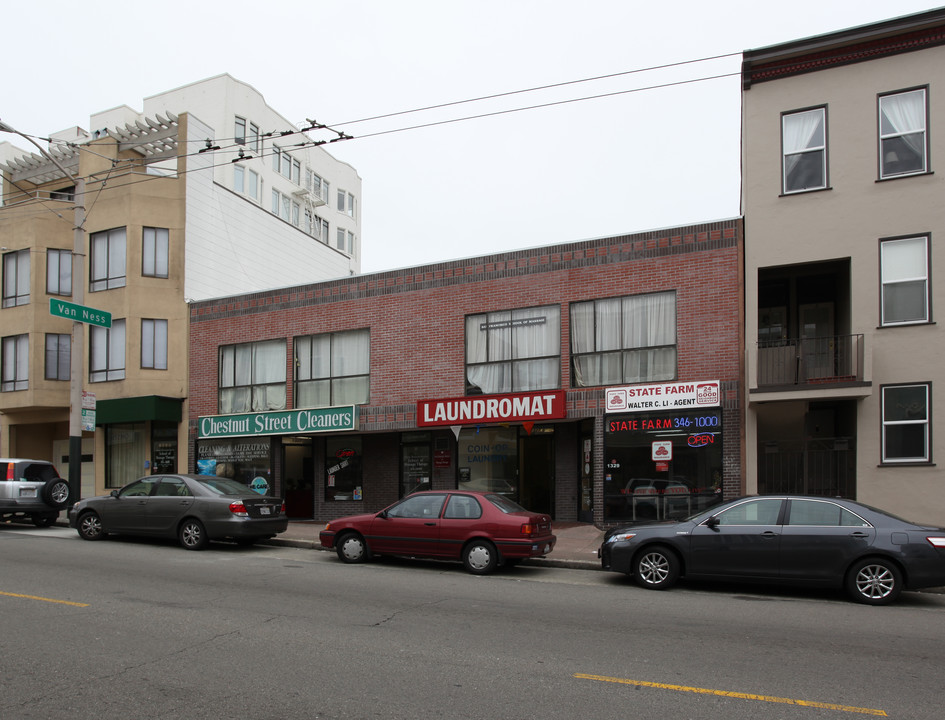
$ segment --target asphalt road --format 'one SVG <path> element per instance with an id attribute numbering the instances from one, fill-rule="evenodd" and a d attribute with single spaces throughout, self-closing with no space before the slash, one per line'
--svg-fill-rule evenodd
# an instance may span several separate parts
<path id="1" fill-rule="evenodd" d="M 384 718 L 589 718 L 808 719 L 880 716 L 917 720 L 941 717 L 941 670 L 945 665 L 945 595 L 907 593 L 895 607 L 877 608 L 851 604 L 840 594 L 685 584 L 664 594 L 640 589 L 619 575 L 570 569 L 519 567 L 486 577 L 472 577 L 453 564 L 391 560 L 356 566 L 343 565 L 331 553 L 284 547 L 241 548 L 220 544 L 195 554 L 168 543 L 125 540 L 85 543 L 69 529 L 0 525 L 0 716 L 6 720 L 42 718 L 249 718 L 254 720 Z"/>

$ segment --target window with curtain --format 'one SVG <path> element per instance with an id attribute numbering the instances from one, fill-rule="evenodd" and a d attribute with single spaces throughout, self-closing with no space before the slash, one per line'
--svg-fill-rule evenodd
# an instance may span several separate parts
<path id="1" fill-rule="evenodd" d="M 677 353 L 676 340 L 676 291 L 610 298 L 571 304 L 571 334 L 572 382 L 574 387 L 588 387 L 672 380 L 676 378 Z"/>
<path id="2" fill-rule="evenodd" d="M 105 426 L 105 483 L 108 488 L 122 487 L 143 474 L 147 450 L 147 440 L 144 423 L 131 423 L 127 424 L 114 424 Z"/>
<path id="3" fill-rule="evenodd" d="M 931 318 L 929 303 L 929 245 L 927 236 L 886 240 L 880 242 L 881 286 L 882 299 L 881 306 L 881 324 L 885 326 L 903 324 L 928 322 Z"/>
<path id="4" fill-rule="evenodd" d="M 928 141 L 926 129 L 927 121 L 926 98 L 926 88 L 879 96 L 879 133 L 880 175 L 882 179 L 903 175 L 923 173 L 927 170 Z"/>
<path id="5" fill-rule="evenodd" d="M 826 108 L 821 107 L 805 111 L 783 114 L 782 119 L 783 185 L 784 194 L 826 188 Z"/>
<path id="6" fill-rule="evenodd" d="M 12 307 L 29 304 L 30 300 L 30 249 L 25 249 L 3 254 L 3 278 L 2 307 Z"/>
<path id="7" fill-rule="evenodd" d="M 110 328 L 95 326 L 89 326 L 89 333 L 90 382 L 101 382 L 125 379 L 125 335 L 126 323 L 124 319 L 112 320 Z"/>
<path id="8" fill-rule="evenodd" d="M 929 384 L 918 384 L 887 386 L 882 387 L 882 462 L 887 463 L 912 462 L 931 462 L 929 439 L 930 418 L 929 403 Z"/>
<path id="9" fill-rule="evenodd" d="M 169 229 L 165 228 L 144 227 L 142 238 L 142 275 L 151 277 L 168 278 Z"/>
<path id="10" fill-rule="evenodd" d="M 90 258 L 90 291 L 99 291 L 126 286 L 126 229 L 123 227 L 92 234 L 90 240 L 91 253 Z"/>
<path id="11" fill-rule="evenodd" d="M 29 369 L 29 334 L 4 337 L 0 343 L 2 350 L 0 354 L 0 375 L 3 379 L 0 383 L 0 388 L 3 392 L 23 390 L 28 389 Z"/>
<path id="12" fill-rule="evenodd" d="M 370 331 L 366 329 L 297 337 L 294 341 L 296 375 L 295 384 L 295 407 L 327 407 L 350 404 L 368 404 L 370 396 Z"/>
<path id="13" fill-rule="evenodd" d="M 52 380 L 67 381 L 71 380 L 71 334 L 45 334 L 45 379 Z"/>
<path id="14" fill-rule="evenodd" d="M 275 340 L 219 347 L 219 413 L 261 412 L 286 409 L 286 340 Z"/>
<path id="15" fill-rule="evenodd" d="M 72 296 L 72 268 L 73 256 L 71 251 L 52 248 L 48 248 L 46 252 L 47 264 L 47 293 L 51 295 Z"/>
<path id="16" fill-rule="evenodd" d="M 466 316 L 465 329 L 466 357 L 466 395 L 491 394 L 556 389 L 560 387 L 560 305 L 535 307 Z"/>

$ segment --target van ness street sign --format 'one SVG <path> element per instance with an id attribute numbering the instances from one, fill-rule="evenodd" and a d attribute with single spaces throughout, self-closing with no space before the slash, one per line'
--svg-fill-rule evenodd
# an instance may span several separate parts
<path id="1" fill-rule="evenodd" d="M 197 439 L 292 434 L 303 434 L 354 430 L 357 426 L 357 417 L 356 405 L 271 412 L 198 417 Z"/>
<path id="2" fill-rule="evenodd" d="M 50 298 L 50 315 L 106 328 L 110 328 L 112 319 L 111 313 L 101 310 L 54 298 Z"/>

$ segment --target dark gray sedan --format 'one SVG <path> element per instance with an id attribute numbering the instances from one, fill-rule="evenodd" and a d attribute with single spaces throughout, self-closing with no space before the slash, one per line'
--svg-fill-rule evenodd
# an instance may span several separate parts
<path id="1" fill-rule="evenodd" d="M 749 581 L 843 588 L 858 602 L 881 605 L 893 602 L 903 590 L 945 586 L 945 528 L 916 525 L 869 506 L 843 499 L 789 496 L 758 496 L 731 501 L 678 522 L 628 525 L 608 531 L 598 552 L 604 569 L 629 574 L 643 587 L 660 590 L 671 587 L 679 577 L 734 581 Z"/>
<path id="2" fill-rule="evenodd" d="M 260 495 L 245 485 L 232 479 L 205 475 L 178 474 L 174 475 L 154 475 L 139 479 L 108 495 L 79 500 L 69 513 L 70 524 L 84 540 L 98 540 L 112 534 L 176 538 L 185 549 L 202 550 L 210 540 L 232 539 L 245 546 L 285 531 L 288 523 L 283 502 L 280 498 Z"/>

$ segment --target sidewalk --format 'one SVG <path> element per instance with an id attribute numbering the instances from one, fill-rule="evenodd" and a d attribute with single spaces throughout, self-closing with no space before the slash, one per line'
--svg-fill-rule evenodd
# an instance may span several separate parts
<path id="1" fill-rule="evenodd" d="M 526 564 L 596 570 L 601 568 L 597 555 L 597 550 L 603 538 L 603 532 L 591 524 L 574 522 L 554 522 L 553 531 L 557 538 L 555 549 L 547 557 L 525 560 L 522 564 Z M 319 543 L 319 532 L 324 528 L 326 523 L 311 521 L 290 521 L 287 530 L 274 538 L 264 541 L 263 544 L 324 550 Z"/>

